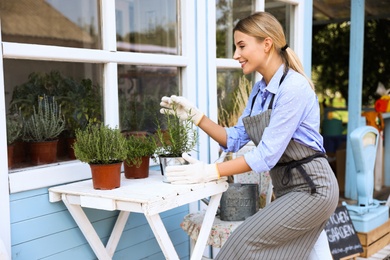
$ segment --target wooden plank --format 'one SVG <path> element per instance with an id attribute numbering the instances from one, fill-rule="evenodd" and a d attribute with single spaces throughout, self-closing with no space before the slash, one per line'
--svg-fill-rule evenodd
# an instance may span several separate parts
<path id="1" fill-rule="evenodd" d="M 356 257 L 360 256 L 360 253 L 358 253 L 345 257 L 338 259 L 341 260 L 348 260 L 352 259 L 355 260 L 356 258 Z"/>
<path id="2" fill-rule="evenodd" d="M 156 215 L 145 215 L 158 243 L 159 243 L 160 247 L 162 250 L 166 259 L 170 259 L 179 260 L 178 254 L 177 253 L 165 227 L 159 215 L 155 214 Z"/>
<path id="3" fill-rule="evenodd" d="M 108 252 L 111 257 L 113 256 L 116 249 L 121 236 L 129 216 L 130 212 L 122 211 L 119 214 L 114 227 L 112 231 L 108 242 L 106 246 L 106 248 Z"/>
<path id="4" fill-rule="evenodd" d="M 89 243 L 92 249 L 98 258 L 102 260 L 108 260 L 112 258 L 107 251 L 96 231 L 86 215 L 80 206 L 76 205 L 69 204 L 67 200 L 66 195 L 62 194 L 62 200 L 66 206 L 81 230 L 85 236 L 86 239 Z"/>
<path id="5" fill-rule="evenodd" d="M 226 191 L 228 186 L 227 182 L 221 182 L 217 186 L 213 185 L 213 186 L 208 185 L 204 188 L 202 190 L 198 189 L 194 189 L 190 192 L 178 193 L 178 195 L 165 200 L 154 201 L 147 204 L 143 205 L 143 210 L 145 215 L 153 215 L 161 212 L 167 210 L 173 209 L 173 208 L 188 204 L 188 201 L 196 201 L 215 194 Z"/>
<path id="6" fill-rule="evenodd" d="M 364 257 L 369 257 L 374 254 L 376 253 L 390 243 L 390 233 L 389 233 L 384 236 L 370 245 L 368 246 L 363 246 L 363 252 L 361 255 Z"/>
<path id="7" fill-rule="evenodd" d="M 92 259 L 96 258 L 96 257 L 88 243 L 86 242 L 79 229 L 73 228 L 74 229 L 69 229 L 63 232 L 50 234 L 50 235 L 41 237 L 33 240 L 18 244 L 12 246 L 12 254 L 11 259 L 15 260 L 22 259 L 48 259 L 52 260 L 59 259 Z M 61 252 L 68 252 L 73 257 L 67 258 L 60 258 Z"/>
<path id="8" fill-rule="evenodd" d="M 48 193 L 47 188 L 41 188 L 41 189 L 25 191 L 23 192 L 10 194 L 10 202 L 28 198 L 35 196 L 40 196 L 38 195 L 46 194 Z"/>
<path id="9" fill-rule="evenodd" d="M 19 193 L 18 196 L 11 195 L 12 200 L 10 200 L 11 216 L 11 223 L 15 223 L 29 219 L 31 219 L 45 215 L 51 214 L 60 211 L 66 210 L 66 207 L 61 203 L 49 203 L 48 198 L 47 189 L 43 189 L 38 192 L 34 193 L 29 191 L 27 196 L 23 196 Z"/>
<path id="10" fill-rule="evenodd" d="M 79 196 L 80 204 L 83 207 L 87 207 L 97 209 L 112 211 L 116 209 L 116 207 L 115 200 L 106 198 L 101 198 L 86 196 Z"/>
<path id="11" fill-rule="evenodd" d="M 48 202 L 46 193 L 46 196 L 37 196 L 12 202 L 12 209 L 11 213 L 13 221 L 11 225 L 12 231 L 12 243 L 14 244 L 27 243 L 32 240 L 36 239 L 73 228 L 76 226 L 68 211 L 64 207 L 63 203 L 57 203 L 53 204 Z M 117 215 L 117 212 L 101 211 L 89 209 L 85 209 L 86 212 L 89 218 L 92 222 L 109 220 Z M 23 206 L 25 206 L 27 212 L 23 212 Z M 17 206 L 13 204 L 17 202 Z"/>
<path id="12" fill-rule="evenodd" d="M 385 235 L 390 232 L 390 220 L 387 221 L 387 222 L 380 226 L 366 233 L 361 232 L 357 232 L 357 234 L 361 243 L 363 246 L 367 246 L 371 244 Z"/>

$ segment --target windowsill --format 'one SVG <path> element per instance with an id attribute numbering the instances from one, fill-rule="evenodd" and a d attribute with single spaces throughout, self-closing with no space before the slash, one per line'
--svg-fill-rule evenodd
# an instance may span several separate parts
<path id="1" fill-rule="evenodd" d="M 91 177 L 91 173 L 89 165 L 85 163 L 81 163 L 78 159 L 72 161 L 62 162 L 32 167 L 17 169 L 9 171 L 9 185 L 10 193 L 15 193 L 63 184 L 92 178 Z M 151 160 L 150 165 L 151 167 L 155 167 L 158 165 Z"/>
<path id="2" fill-rule="evenodd" d="M 14 170 L 11 170 L 9 174 L 9 183 L 10 193 L 14 193 L 19 192 L 47 187 L 91 178 L 91 174 L 90 169 L 88 164 L 82 163 L 78 160 L 74 160 L 74 161 L 51 164 Z"/>

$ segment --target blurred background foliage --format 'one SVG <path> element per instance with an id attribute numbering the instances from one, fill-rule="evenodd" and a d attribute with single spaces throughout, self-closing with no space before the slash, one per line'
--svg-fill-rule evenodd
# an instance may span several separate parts
<path id="1" fill-rule="evenodd" d="M 316 85 L 316 90 L 320 97 L 325 98 L 328 105 L 332 105 L 333 99 L 340 95 L 345 99 L 347 106 L 348 102 L 349 55 L 350 41 L 350 22 L 343 22 L 313 26 L 312 59 L 312 77 Z M 386 89 L 390 87 L 390 19 L 378 19 L 376 20 L 366 20 L 365 24 L 364 43 L 363 72 L 363 78 L 362 105 L 365 107 L 372 107 L 375 101 L 379 96 L 376 91 L 379 82 L 383 83 Z"/>

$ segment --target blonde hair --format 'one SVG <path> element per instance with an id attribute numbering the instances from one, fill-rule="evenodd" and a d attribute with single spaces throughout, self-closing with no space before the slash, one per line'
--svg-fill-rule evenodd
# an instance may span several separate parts
<path id="1" fill-rule="evenodd" d="M 285 70 L 290 68 L 296 71 L 305 77 L 314 91 L 314 85 L 310 78 L 305 74 L 302 64 L 295 52 L 290 48 L 282 48 L 287 45 L 286 40 L 283 29 L 279 21 L 271 14 L 267 12 L 257 12 L 239 21 L 234 28 L 233 31 L 239 31 L 243 33 L 256 38 L 261 41 L 268 37 L 273 40 L 273 51 L 280 55 L 283 61 L 285 66 Z"/>

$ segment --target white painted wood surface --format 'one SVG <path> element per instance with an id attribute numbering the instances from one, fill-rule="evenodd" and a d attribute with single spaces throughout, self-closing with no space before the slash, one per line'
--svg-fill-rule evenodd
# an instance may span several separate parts
<path id="1" fill-rule="evenodd" d="M 144 179 L 126 179 L 123 175 L 121 181 L 121 187 L 111 190 L 97 190 L 93 189 L 92 180 L 82 181 L 50 188 L 49 191 L 49 198 L 50 202 L 57 202 L 62 200 L 66 206 L 98 258 L 99 259 L 111 259 L 114 253 L 119 240 L 129 216 L 129 212 L 134 212 L 143 213 L 146 217 L 151 228 L 167 260 L 168 259 L 179 259 L 174 247 L 162 222 L 159 213 L 205 198 L 210 197 L 210 201 L 198 240 L 192 253 L 191 260 L 196 260 L 201 259 L 204 248 L 213 223 L 222 193 L 228 188 L 228 184 L 225 179 L 202 184 L 184 185 L 174 185 L 163 182 L 160 172 L 154 171 L 150 171 L 149 177 Z M 119 210 L 121 211 L 110 237 L 107 247 L 104 246 L 90 222 L 81 207 L 94 208 L 104 210 Z"/>

